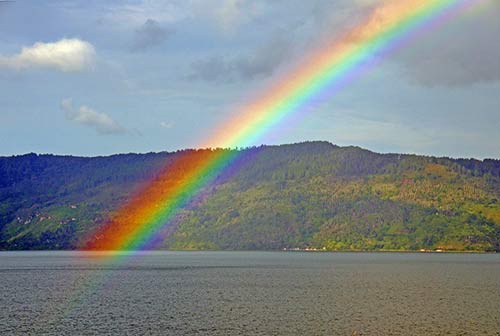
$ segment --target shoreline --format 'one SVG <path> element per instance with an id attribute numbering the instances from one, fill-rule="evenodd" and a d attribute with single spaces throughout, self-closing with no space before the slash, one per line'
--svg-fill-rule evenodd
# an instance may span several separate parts
<path id="1" fill-rule="evenodd" d="M 385 253 L 389 254 L 393 253 L 408 254 L 498 254 L 500 251 L 464 251 L 444 250 L 438 251 L 428 250 L 424 251 L 414 250 L 318 250 L 305 249 L 267 250 L 219 250 L 199 249 L 201 250 L 191 249 L 182 250 L 168 249 L 142 250 L 88 250 L 72 249 L 58 250 L 54 249 L 46 250 L 16 250 L 0 250 L 0 253 L 9 252 L 72 252 L 95 253 L 120 253 L 124 254 L 158 252 L 191 252 L 195 253 L 200 252 L 252 252 L 293 253 L 370 253 Z"/>

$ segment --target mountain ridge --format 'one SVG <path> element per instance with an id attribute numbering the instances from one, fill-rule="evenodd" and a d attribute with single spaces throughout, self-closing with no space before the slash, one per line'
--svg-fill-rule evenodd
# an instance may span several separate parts
<path id="1" fill-rule="evenodd" d="M 213 148 L 211 147 L 189 148 L 179 149 L 170 151 L 166 150 L 162 151 L 136 152 L 122 152 L 110 154 L 96 155 L 83 155 L 71 154 L 49 153 L 26 152 L 26 153 L 6 155 L 0 155 L 0 159 L 6 159 L 19 158 L 31 156 L 44 157 L 56 157 L 82 159 L 97 159 L 108 158 L 132 155 L 170 154 L 173 154 L 178 152 L 222 149 L 223 150 L 238 150 L 238 151 L 262 147 L 271 147 L 290 146 L 311 143 L 327 143 L 340 148 L 347 148 L 358 149 L 381 155 L 392 155 L 413 156 L 437 159 L 445 159 L 469 161 L 486 162 L 492 161 L 496 163 L 500 163 L 500 158 L 487 157 L 482 158 L 459 156 L 450 156 L 440 155 L 424 154 L 405 152 L 380 152 L 355 145 L 348 145 L 342 146 L 334 144 L 328 141 L 316 140 L 312 141 L 307 141 L 291 143 L 287 144 L 269 145 L 264 144 L 256 146 L 230 148 L 218 147 Z"/>

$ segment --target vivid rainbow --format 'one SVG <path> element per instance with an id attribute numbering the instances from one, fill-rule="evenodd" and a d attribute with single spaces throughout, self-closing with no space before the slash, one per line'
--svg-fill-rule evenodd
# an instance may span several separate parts
<path id="1" fill-rule="evenodd" d="M 256 144 L 263 134 L 286 117 L 298 112 L 320 96 L 329 95 L 353 78 L 369 65 L 410 37 L 412 32 L 416 32 L 448 17 L 479 0 L 385 0 L 361 23 L 334 40 L 323 43 L 324 47 L 305 57 L 304 62 L 265 91 L 260 98 L 238 110 L 234 117 L 214 132 L 215 136 L 203 143 L 201 147 L 218 147 L 227 148 L 244 147 Z M 108 223 L 90 235 L 83 246 L 89 249 L 110 250 L 135 250 L 147 248 L 154 239 L 179 212 L 184 207 L 206 186 L 238 158 L 239 151 L 204 150 L 196 152 L 187 151 L 178 153 L 168 162 L 160 176 L 137 192 L 131 200 L 112 215 Z"/>

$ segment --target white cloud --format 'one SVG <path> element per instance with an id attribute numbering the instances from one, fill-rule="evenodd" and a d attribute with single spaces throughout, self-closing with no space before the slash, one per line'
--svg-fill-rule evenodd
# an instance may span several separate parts
<path id="1" fill-rule="evenodd" d="M 93 46 L 88 42 L 77 39 L 62 39 L 56 42 L 48 43 L 38 42 L 29 47 L 23 47 L 20 53 L 10 56 L 4 56 L 0 55 L 0 67 L 10 68 L 18 70 L 35 67 L 52 68 L 67 72 L 74 71 L 81 71 L 90 68 L 94 62 L 95 50 Z"/>
<path id="2" fill-rule="evenodd" d="M 160 121 L 160 126 L 163 128 L 167 129 L 171 129 L 174 125 L 174 123 L 172 122 L 168 122 L 162 121 L 161 123 Z"/>
<path id="3" fill-rule="evenodd" d="M 61 108 L 65 113 L 67 119 L 76 123 L 94 128 L 98 134 L 104 135 L 115 134 L 123 134 L 129 132 L 120 125 L 107 114 L 96 111 L 84 105 L 77 109 L 74 108 L 71 99 L 64 99 L 61 103 Z"/>

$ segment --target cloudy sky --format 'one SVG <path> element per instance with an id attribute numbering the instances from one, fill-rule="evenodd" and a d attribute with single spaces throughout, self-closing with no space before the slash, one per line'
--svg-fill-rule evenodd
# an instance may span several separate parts
<path id="1" fill-rule="evenodd" d="M 306 55 L 314 51 L 325 38 L 333 38 L 358 22 L 381 0 L 224 0 L 50 1 L 19 0 L 0 4 L 0 156 L 31 152 L 82 155 L 104 155 L 116 153 L 161 151 L 200 146 L 211 132 L 236 112 L 236 107 L 266 92 L 266 88 Z M 327 97 L 297 120 L 285 120 L 258 141 L 272 144 L 297 142 L 307 140 L 327 140 L 340 145 L 355 145 L 381 152 L 400 152 L 459 157 L 500 157 L 500 0 L 471 0 L 478 3 L 449 20 L 416 35 L 401 48 L 390 53 L 373 68 L 338 92 Z"/>

